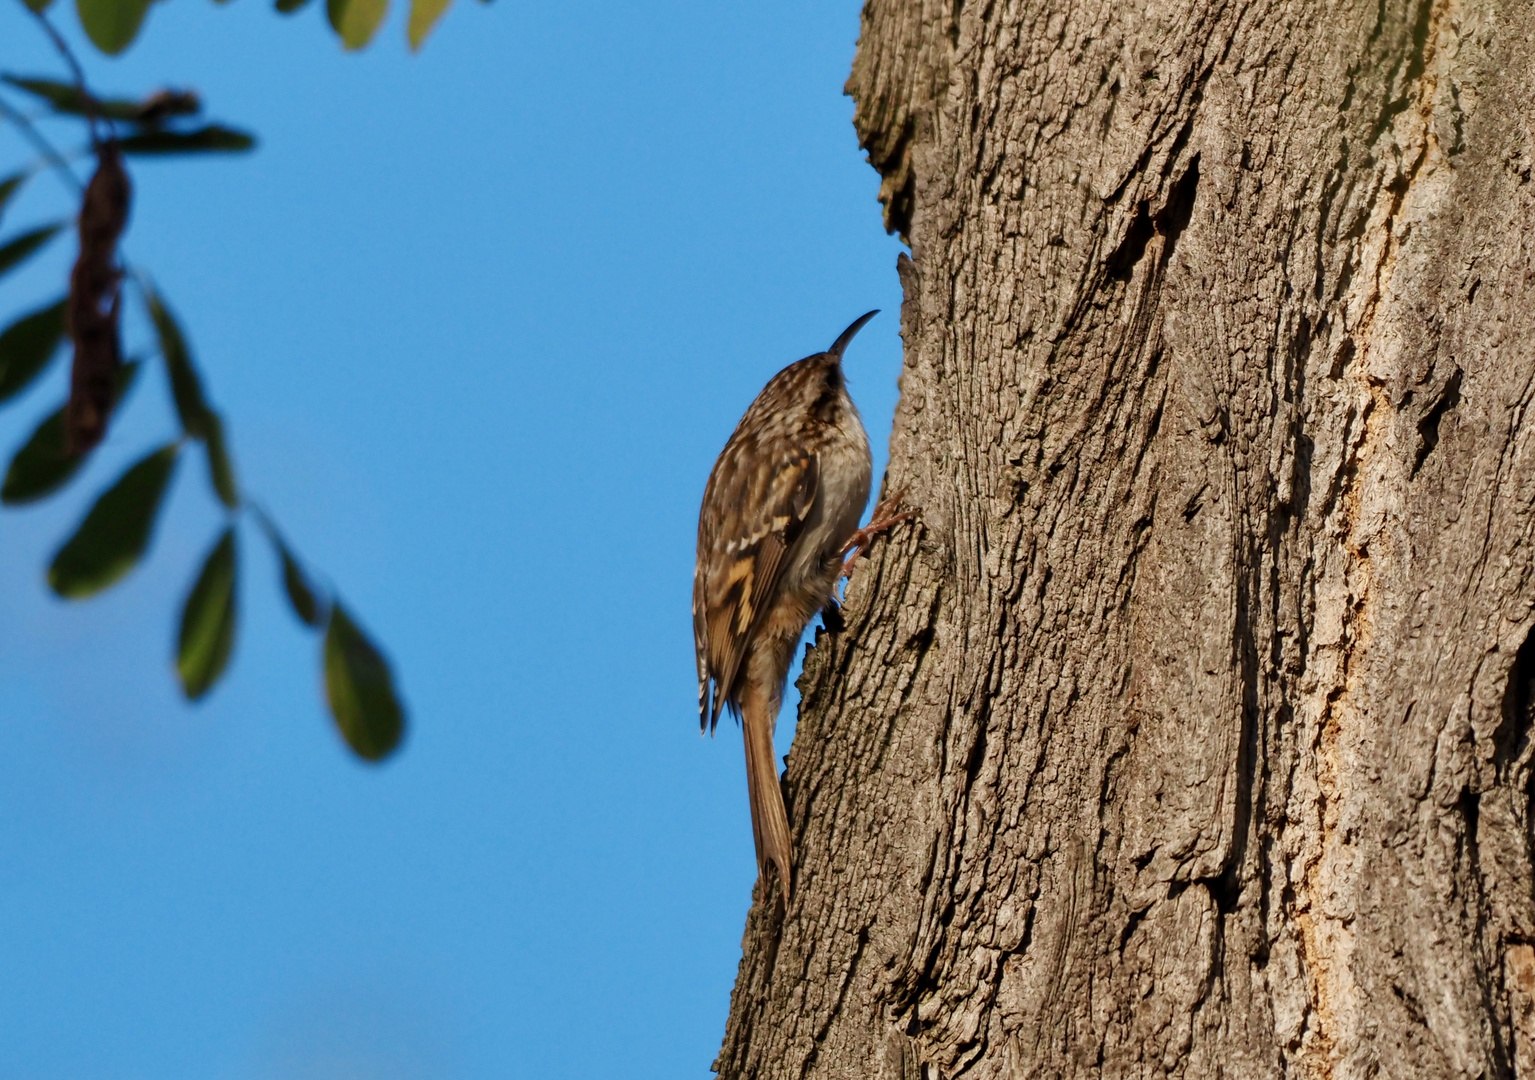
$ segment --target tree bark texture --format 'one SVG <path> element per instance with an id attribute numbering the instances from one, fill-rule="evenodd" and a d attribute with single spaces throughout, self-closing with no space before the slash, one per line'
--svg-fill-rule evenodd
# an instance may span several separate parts
<path id="1" fill-rule="evenodd" d="M 843 630 L 821 635 L 807 660 L 799 727 L 785 780 L 798 866 L 792 904 L 758 892 L 717 1069 L 723 1077 L 1535 1077 L 1535 915 L 1531 857 L 1535 556 L 1535 4 L 1521 0 L 868 0 L 850 87 L 861 140 L 882 175 L 886 222 L 911 244 L 900 264 L 906 356 L 886 490 L 903 488 L 922 520 L 877 545 L 851 583 Z"/>

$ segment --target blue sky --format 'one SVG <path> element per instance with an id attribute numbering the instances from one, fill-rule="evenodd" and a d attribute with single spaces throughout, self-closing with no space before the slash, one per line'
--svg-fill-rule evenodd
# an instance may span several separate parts
<path id="1" fill-rule="evenodd" d="M 140 42 L 119 61 L 86 53 L 96 86 L 133 95 L 167 84 L 197 87 L 215 117 L 255 129 L 261 149 L 246 157 L 138 164 L 128 255 L 154 275 L 189 330 L 213 402 L 225 412 L 241 478 L 392 656 L 413 726 L 402 752 L 379 768 L 348 755 L 320 703 L 316 644 L 281 603 L 272 558 L 251 529 L 242 535 L 241 623 L 232 672 L 202 705 L 180 701 L 170 667 L 176 608 L 220 521 L 199 465 L 182 468 L 148 562 L 103 598 L 66 605 L 45 592 L 41 569 L 97 490 L 174 427 L 162 373 L 143 378 L 108 443 L 64 496 L 0 520 L 0 1080 L 577 1077 L 705 1077 L 722 1033 L 754 871 L 738 729 L 699 738 L 688 606 L 698 497 L 712 460 L 750 399 L 780 366 L 823 347 L 862 310 L 885 309 L 850 349 L 846 367 L 882 467 L 900 362 L 896 260 L 842 92 L 858 31 L 858 3 L 471 4 L 460 0 L 418 57 L 406 53 L 399 10 L 369 52 L 344 56 L 315 4 L 290 20 L 251 0 L 226 6 L 157 3 Z M 61 242 L 25 272 L 0 280 L 0 318 L 58 293 L 72 246 Z M 0 4 L 5 70 L 59 75 L 59 67 L 16 3 Z M 63 365 L 0 414 L 4 456 L 63 395 Z M 59 185 L 40 176 L 7 215 L 0 236 L 64 211 Z M 0 126 L 0 162 L 22 154 L 16 132 Z M 778 726 L 782 750 L 793 731 L 792 699 Z M 64 0 L 59 21 L 79 40 Z"/>

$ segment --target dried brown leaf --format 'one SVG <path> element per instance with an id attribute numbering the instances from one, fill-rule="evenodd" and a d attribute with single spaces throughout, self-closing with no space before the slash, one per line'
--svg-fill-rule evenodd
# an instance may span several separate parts
<path id="1" fill-rule="evenodd" d="M 75 349 L 70 396 L 65 413 L 66 439 L 71 452 L 79 455 L 92 449 L 104 438 L 113 405 L 121 360 L 120 319 L 120 272 L 117 261 L 117 244 L 126 226 L 131 199 L 131 184 L 116 145 L 109 142 L 99 148 L 97 169 L 85 191 L 79 219 L 80 253 L 71 275 L 67 325 Z"/>

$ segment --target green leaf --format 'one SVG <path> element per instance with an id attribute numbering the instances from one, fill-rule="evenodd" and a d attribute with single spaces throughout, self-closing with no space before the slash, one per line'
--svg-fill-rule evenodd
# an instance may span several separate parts
<path id="1" fill-rule="evenodd" d="M 220 152 L 244 152 L 253 149 L 257 143 L 253 135 L 243 131 L 217 124 L 212 124 L 185 131 L 163 130 L 142 131 L 120 139 L 117 143 L 124 154 L 141 156 Z"/>
<path id="2" fill-rule="evenodd" d="M 183 606 L 178 638 L 177 669 L 185 696 L 193 701 L 201 698 L 209 691 L 226 669 L 233 647 L 237 617 L 237 556 L 235 532 L 232 526 L 227 528 L 208 556 Z"/>
<path id="3" fill-rule="evenodd" d="M 437 22 L 451 4 L 451 0 L 411 0 L 411 7 L 407 28 L 407 35 L 410 48 L 417 52 Z"/>
<path id="4" fill-rule="evenodd" d="M 64 422 L 64 408 L 60 408 L 43 420 L 13 458 L 0 488 L 0 503 L 13 506 L 35 501 L 45 497 L 63 486 L 83 464 L 86 455 L 72 455 L 67 452 Z"/>
<path id="5" fill-rule="evenodd" d="M 220 417 L 207 403 L 199 376 L 179 324 L 160 296 L 146 283 L 143 289 L 152 322 L 156 330 L 177 413 L 185 433 L 203 443 L 207 452 L 211 482 L 217 495 L 226 507 L 232 510 L 239 507 L 239 495 Z"/>
<path id="6" fill-rule="evenodd" d="M 226 508 L 233 510 L 239 509 L 240 500 L 231 460 L 228 453 L 222 421 L 217 413 L 210 411 L 208 415 L 209 426 L 207 437 L 204 442 L 210 474 L 210 481 L 217 495 Z"/>
<path id="7" fill-rule="evenodd" d="M 324 624 L 324 613 L 322 606 L 298 561 L 289 548 L 274 524 L 261 508 L 255 507 L 256 518 L 275 550 L 280 561 L 283 587 L 296 616 L 308 626 L 318 629 Z"/>
<path id="8" fill-rule="evenodd" d="M 144 293 L 151 320 L 156 330 L 177 414 L 184 431 L 190 436 L 205 441 L 217 420 L 206 402 L 201 383 L 179 324 L 158 293 L 145 284 Z"/>
<path id="9" fill-rule="evenodd" d="M 387 12 L 388 0 L 327 0 L 327 14 L 331 25 L 341 38 L 345 49 L 357 50 L 366 46 L 376 33 Z"/>
<path id="10" fill-rule="evenodd" d="M 36 228 L 20 235 L 0 247 L 0 275 L 4 274 L 38 251 L 63 229 L 65 222 L 58 222 Z"/>
<path id="11" fill-rule="evenodd" d="M 133 42 L 140 30 L 149 6 L 149 0 L 76 0 L 77 12 L 81 23 L 92 43 L 105 54 L 114 55 L 121 53 Z"/>
<path id="12" fill-rule="evenodd" d="M 6 205 L 20 187 L 30 176 L 30 172 L 22 171 L 0 180 L 0 214 L 2 214 Z"/>
<path id="13" fill-rule="evenodd" d="M 139 103 L 125 99 L 93 99 L 83 94 L 77 86 L 51 79 L 13 76 L 5 73 L 0 79 L 6 83 L 42 99 L 56 112 L 71 115 L 89 116 L 93 111 L 99 117 L 115 120 L 132 121 L 139 119 L 142 107 Z"/>
<path id="14" fill-rule="evenodd" d="M 0 402 L 6 401 L 26 388 L 47 366 L 57 352 L 64 338 L 67 298 L 27 314 L 0 332 Z"/>
<path id="15" fill-rule="evenodd" d="M 369 761 L 380 761 L 397 747 L 404 730 L 404 712 L 394 690 L 391 671 L 387 662 L 338 602 L 332 606 L 323 648 L 325 685 L 330 709 L 343 736 L 355 753 Z"/>
<path id="16" fill-rule="evenodd" d="M 68 453 L 64 422 L 65 407 L 61 407 L 41 422 L 24 445 L 14 455 L 0 487 L 0 503 L 13 506 L 36 501 L 52 494 L 68 482 L 88 458 L 85 454 Z M 119 401 L 127 394 L 140 367 L 138 360 L 124 364 L 119 373 L 117 395 Z"/>
<path id="17" fill-rule="evenodd" d="M 85 112 L 86 98 L 75 85 L 45 78 L 15 76 L 7 73 L 0 76 L 5 83 L 39 97 L 56 110 L 78 114 Z"/>
<path id="18" fill-rule="evenodd" d="M 307 625 L 316 629 L 320 628 L 324 614 L 313 590 L 297 561 L 285 545 L 279 544 L 279 553 L 282 565 L 283 585 L 291 606 L 299 619 Z"/>
<path id="19" fill-rule="evenodd" d="M 110 586 L 129 572 L 146 551 L 162 501 L 177 460 L 179 444 L 172 443 L 152 452 L 128 469 L 97 501 L 72 537 L 58 551 L 47 573 L 50 586 L 59 596 L 70 599 L 86 598 Z"/>
<path id="20" fill-rule="evenodd" d="M 294 13 L 306 6 L 310 0 L 275 0 L 274 8 L 280 13 L 285 15 Z"/>
<path id="21" fill-rule="evenodd" d="M 64 485 L 85 461 L 85 455 L 72 455 L 67 452 L 64 422 L 64 408 L 60 408 L 43 420 L 13 458 L 0 488 L 0 503 L 13 506 L 35 501 L 47 496 Z"/>
<path id="22" fill-rule="evenodd" d="M 23 0 L 32 11 L 40 13 L 46 10 L 51 4 L 52 0 Z"/>

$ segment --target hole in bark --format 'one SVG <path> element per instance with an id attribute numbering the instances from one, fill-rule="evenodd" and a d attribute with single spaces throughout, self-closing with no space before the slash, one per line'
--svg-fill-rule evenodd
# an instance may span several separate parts
<path id="1" fill-rule="evenodd" d="M 1458 802 L 1458 808 L 1465 822 L 1467 855 L 1473 871 L 1479 871 L 1479 854 L 1478 839 L 1480 795 L 1468 787 L 1463 789 Z"/>
<path id="2" fill-rule="evenodd" d="M 1458 366 L 1447 382 L 1441 396 L 1419 422 L 1417 426 L 1420 438 L 1419 445 L 1411 475 L 1415 476 L 1438 443 L 1440 423 L 1444 415 L 1459 404 L 1459 392 L 1464 372 Z"/>
<path id="3" fill-rule="evenodd" d="M 1327 376 L 1333 380 L 1340 379 L 1356 355 L 1356 346 L 1352 337 L 1344 339 L 1335 355 Z"/>
<path id="4" fill-rule="evenodd" d="M 1129 281 L 1135 266 L 1143 256 L 1147 245 L 1156 230 L 1147 202 L 1142 201 L 1137 208 L 1136 216 L 1119 247 L 1112 253 L 1106 262 L 1107 278 L 1116 281 Z"/>
<path id="5" fill-rule="evenodd" d="M 1108 88 L 1109 102 L 1099 123 L 1099 137 L 1105 137 L 1111 129 L 1113 117 L 1117 108 L 1118 98 L 1121 87 L 1117 77 Z"/>
<path id="6" fill-rule="evenodd" d="M 1518 651 L 1508 679 L 1502 705 L 1502 719 L 1493 734 L 1494 754 L 1493 760 L 1500 780 L 1506 780 L 1509 769 L 1525 750 L 1529 735 L 1532 703 L 1535 699 L 1535 629 L 1532 629 Z"/>
<path id="7" fill-rule="evenodd" d="M 1244 843 L 1233 854 L 1224 870 L 1219 876 L 1205 879 L 1206 888 L 1220 914 L 1229 915 L 1236 911 L 1241 893 L 1241 858 L 1245 851 Z"/>
<path id="8" fill-rule="evenodd" d="M 1164 256 L 1170 255 L 1174 244 L 1191 219 L 1199 178 L 1199 157 L 1197 153 L 1192 159 L 1188 168 L 1175 184 L 1166 204 L 1156 217 L 1155 222 L 1156 231 L 1168 238 L 1168 244 Z"/>
<path id="9" fill-rule="evenodd" d="M 987 746 L 987 726 L 989 718 L 989 706 L 981 710 L 976 722 L 977 726 L 976 737 L 965 763 L 967 782 L 967 788 L 973 787 L 979 776 L 985 758 Z"/>
<path id="10" fill-rule="evenodd" d="M 1105 262 L 1107 278 L 1112 281 L 1129 281 L 1135 267 L 1142 258 L 1153 235 L 1160 234 L 1168 240 L 1161 257 L 1164 264 L 1171 253 L 1177 238 L 1190 221 L 1199 179 L 1199 157 L 1195 154 L 1188 168 L 1172 187 L 1165 204 L 1155 215 L 1151 214 L 1149 203 L 1143 200 L 1137 207 L 1136 215 L 1123 240 Z"/>
<path id="11" fill-rule="evenodd" d="M 1129 916 L 1120 934 L 1117 951 L 1122 959 L 1127 946 L 1134 934 L 1149 912 L 1149 908 L 1143 910 L 1130 912 Z"/>

